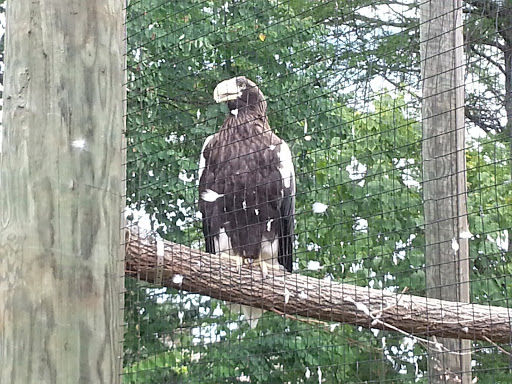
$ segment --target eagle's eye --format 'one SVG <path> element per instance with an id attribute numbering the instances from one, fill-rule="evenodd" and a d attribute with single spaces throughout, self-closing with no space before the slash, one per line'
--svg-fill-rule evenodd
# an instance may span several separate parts
<path id="1" fill-rule="evenodd" d="M 238 85 L 238 89 L 241 91 L 245 90 L 247 88 L 247 84 L 245 82 L 241 82 L 236 85 Z"/>

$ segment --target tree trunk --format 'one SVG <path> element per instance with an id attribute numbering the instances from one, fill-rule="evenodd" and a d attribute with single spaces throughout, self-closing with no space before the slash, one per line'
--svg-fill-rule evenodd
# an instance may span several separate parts
<path id="1" fill-rule="evenodd" d="M 121 147 L 124 122 L 124 2 L 115 0 L 46 0 L 12 0 L 7 2 L 6 57 L 4 104 L 4 123 L 0 144 L 0 383 L 19 384 L 120 383 L 122 358 L 121 337 L 123 319 L 121 313 L 122 264 L 119 243 L 123 172 Z"/>
<path id="2" fill-rule="evenodd" d="M 430 336 L 447 336 L 460 339 L 480 340 L 498 343 L 507 343 L 510 339 L 511 322 L 508 308 L 452 302 L 378 290 L 277 271 L 270 271 L 269 278 L 262 280 L 261 269 L 244 266 L 238 273 L 236 265 L 231 259 L 209 254 L 175 243 L 164 241 L 161 248 L 165 254 L 157 257 L 157 247 L 152 239 L 141 239 L 133 232 L 129 234 L 126 246 L 126 273 L 140 280 L 236 303 L 272 311 L 281 315 L 303 316 L 305 321 L 313 319 L 329 322 L 339 322 L 370 328 L 390 330 L 416 338 L 422 344 L 429 344 L 426 338 Z M 447 348 L 441 344 L 430 344 L 445 352 Z"/>
<path id="3" fill-rule="evenodd" d="M 458 302 L 469 302 L 469 264 L 468 239 L 460 235 L 468 230 L 466 206 L 465 132 L 464 121 L 464 83 L 462 17 L 462 0 L 449 1 L 441 0 L 431 0 L 421 4 L 420 8 L 422 91 L 423 103 L 422 107 L 423 121 L 423 180 L 426 246 L 425 251 L 427 291 L 427 297 Z M 446 339 L 451 335 L 440 333 L 437 341 L 442 343 L 449 351 L 440 351 L 435 348 L 429 348 L 429 375 L 431 383 L 471 383 L 471 345 L 470 341 Z"/>

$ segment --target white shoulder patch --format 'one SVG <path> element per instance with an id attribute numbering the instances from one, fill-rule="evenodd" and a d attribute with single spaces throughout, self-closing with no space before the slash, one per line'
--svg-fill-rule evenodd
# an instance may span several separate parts
<path id="1" fill-rule="evenodd" d="M 203 153 L 208 143 L 210 142 L 214 135 L 209 135 L 205 140 L 202 147 L 200 157 L 198 173 L 198 180 L 200 180 L 203 172 L 205 168 L 206 164 L 205 165 L 206 160 Z"/>
<path id="2" fill-rule="evenodd" d="M 278 156 L 280 160 L 279 171 L 280 171 L 283 182 L 285 188 L 291 188 L 295 176 L 294 172 L 294 168 L 292 160 L 292 155 L 290 150 L 286 142 L 282 141 L 279 149 Z"/>
<path id="3" fill-rule="evenodd" d="M 214 202 L 219 198 L 225 195 L 221 194 L 220 194 L 210 189 L 207 189 L 206 191 L 201 194 L 201 199 L 208 202 Z"/>

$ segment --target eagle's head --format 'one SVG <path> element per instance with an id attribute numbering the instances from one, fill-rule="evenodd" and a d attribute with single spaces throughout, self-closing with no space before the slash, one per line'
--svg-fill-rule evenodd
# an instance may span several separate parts
<path id="1" fill-rule="evenodd" d="M 263 94 L 255 83 L 243 76 L 239 76 L 223 81 L 217 85 L 214 91 L 214 98 L 217 103 L 227 102 L 229 110 L 243 112 L 253 111 L 261 113 L 265 113 L 266 109 L 266 102 Z"/>

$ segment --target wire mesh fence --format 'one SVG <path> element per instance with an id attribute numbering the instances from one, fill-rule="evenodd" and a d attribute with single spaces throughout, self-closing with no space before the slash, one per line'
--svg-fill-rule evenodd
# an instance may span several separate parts
<path id="1" fill-rule="evenodd" d="M 138 0 L 127 4 L 127 218 L 131 241 L 138 244 L 129 255 L 133 263 L 126 281 L 124 383 L 308 383 L 510 382 L 510 318 L 506 309 L 512 296 L 511 226 L 512 218 L 511 169 L 512 73 L 512 3 L 496 0 L 449 2 L 448 12 L 435 1 L 312 1 L 308 0 L 202 1 Z M 425 328 L 388 323 L 384 310 L 396 311 L 411 294 L 417 304 L 430 298 L 461 302 L 452 311 L 444 301 L 424 308 Z M 185 266 L 179 274 L 164 268 L 169 247 Z M 253 301 L 251 294 L 279 286 L 279 300 L 274 296 Z M 356 318 L 328 307 L 341 301 L 355 308 Z M 152 264 L 140 258 L 146 246 L 153 247 Z M 272 254 L 265 279 L 259 258 Z M 205 271 L 201 281 L 190 282 L 196 267 Z M 362 288 L 352 299 L 344 290 L 348 285 Z M 266 309 L 255 325 L 248 320 L 259 309 Z M 472 333 L 470 320 L 482 325 L 485 331 Z M 411 320 L 413 304 L 403 315 L 403 324 Z M 492 324 L 497 313 L 505 316 L 504 324 Z M 193 252 L 189 248 L 216 253 L 215 257 Z M 252 303 L 250 313 L 239 305 Z M 500 325 L 509 331 L 497 337 Z M 145 232 L 147 239 L 138 238 L 137 231 Z M 294 169 L 287 160 L 288 146 Z M 230 285 L 242 291 L 229 293 Z M 236 255 L 246 260 L 239 266 Z"/>

